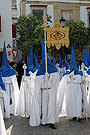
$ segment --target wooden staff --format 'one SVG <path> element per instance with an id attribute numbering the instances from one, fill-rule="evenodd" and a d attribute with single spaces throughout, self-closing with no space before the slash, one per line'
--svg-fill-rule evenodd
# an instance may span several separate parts
<path id="1" fill-rule="evenodd" d="M 25 73 L 26 66 L 25 62 L 23 66 L 24 72 L 24 97 L 25 103 L 24 101 L 25 109 L 25 117 L 26 115 L 26 96 L 25 83 L 25 79 L 26 71 Z"/>
<path id="2" fill-rule="evenodd" d="M 44 31 L 45 43 L 45 61 L 46 71 L 46 75 L 47 73 L 47 56 L 46 43 L 46 31 L 47 21 L 47 17 L 45 11 L 43 16 L 44 24 Z M 47 108 L 48 106 L 49 100 L 49 96 L 48 85 L 48 81 L 46 81 L 47 85 Z"/>
<path id="3" fill-rule="evenodd" d="M 84 93 L 85 105 L 85 110 L 86 116 L 86 120 L 88 120 L 87 117 L 87 108 L 86 104 L 87 106 L 86 97 L 86 90 L 85 79 L 84 80 Z"/>

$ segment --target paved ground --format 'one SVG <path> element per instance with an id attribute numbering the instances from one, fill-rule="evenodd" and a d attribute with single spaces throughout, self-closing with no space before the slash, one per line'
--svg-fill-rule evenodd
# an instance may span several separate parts
<path id="1" fill-rule="evenodd" d="M 50 125 L 44 125 L 46 126 L 41 125 L 36 127 L 33 127 L 29 126 L 29 119 L 25 117 L 19 116 L 11 115 L 11 118 L 10 119 L 6 119 L 5 122 L 5 126 L 7 131 L 7 135 L 90 135 L 90 119 L 86 120 L 87 119 L 80 121 L 82 122 L 76 121 L 78 120 L 74 121 L 73 121 L 64 116 L 65 117 L 60 117 L 59 123 L 55 123 L 55 124 L 57 128 L 58 129 L 52 129 L 48 126 Z"/>

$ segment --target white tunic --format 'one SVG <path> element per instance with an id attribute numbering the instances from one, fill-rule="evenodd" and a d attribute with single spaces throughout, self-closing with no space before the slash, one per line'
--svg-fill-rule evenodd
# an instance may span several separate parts
<path id="1" fill-rule="evenodd" d="M 12 75 L 14 76 L 6 77 L 2 77 L 4 84 L 5 84 L 6 92 L 8 96 L 7 102 L 8 108 L 9 115 L 10 114 L 15 114 L 16 112 L 18 98 L 19 90 L 17 80 L 16 75 Z M 10 106 L 10 98 L 12 100 L 12 104 Z"/>
<path id="2" fill-rule="evenodd" d="M 4 99 L 3 92 L 0 87 L 0 104 L 2 112 L 3 118 L 4 116 Z"/>
<path id="3" fill-rule="evenodd" d="M 81 81 L 81 75 L 73 75 L 72 73 L 68 75 L 67 83 L 66 98 L 66 103 L 67 117 L 81 117 L 82 115 L 82 90 L 81 83 L 82 79 Z"/>
<path id="4" fill-rule="evenodd" d="M 90 117 L 90 75 L 87 74 L 85 80 L 85 94 L 86 98 L 85 96 L 86 104 L 86 105 L 85 108 L 86 106 L 87 116 Z M 85 113 L 86 113 L 86 112 L 85 111 Z"/>
<path id="5" fill-rule="evenodd" d="M 63 77 L 59 84 L 58 97 L 59 111 L 57 112 L 62 113 L 62 111 L 63 107 L 65 109 L 67 117 L 81 117 L 82 115 L 82 93 L 83 95 L 82 90 L 82 79 L 81 75 L 74 75 L 72 71 L 71 74 L 68 74 Z M 63 101 L 64 103 L 64 107 L 63 106 Z M 65 96 L 65 101 L 64 99 Z"/>
<path id="6" fill-rule="evenodd" d="M 47 84 L 45 81 L 44 75 L 38 76 L 36 76 L 35 81 L 35 86 L 33 96 L 32 106 L 30 119 L 29 121 L 29 125 L 33 126 L 37 126 L 41 124 L 40 123 L 44 124 L 48 123 L 52 123 L 59 122 L 58 108 L 57 103 L 57 92 L 59 84 L 59 75 L 57 72 L 55 73 L 50 74 L 50 77 L 48 81 L 48 86 Z M 48 87 L 48 91 L 49 99 L 48 108 L 47 105 L 47 87 Z M 41 117 L 42 115 L 42 119 Z"/>
<path id="7" fill-rule="evenodd" d="M 64 101 L 65 94 L 67 89 L 67 79 L 68 75 L 65 75 L 65 77 L 64 75 L 62 79 L 59 83 L 59 84 L 57 96 L 58 112 L 58 113 L 64 115 L 63 112 L 66 112 L 66 100 Z M 63 108 L 63 104 L 64 102 L 64 106 Z M 62 109 L 64 109 L 63 111 L 62 113 Z"/>
<path id="8" fill-rule="evenodd" d="M 0 135 L 7 135 L 4 122 L 2 113 L 1 109 L 1 105 L 0 108 Z"/>
<path id="9" fill-rule="evenodd" d="M 5 91 L 0 88 L 0 104 L 2 112 L 3 118 L 8 118 L 9 115 L 7 102 L 8 96 L 6 92 L 7 91 Z"/>
<path id="10" fill-rule="evenodd" d="M 65 67 L 61 68 L 59 67 L 56 69 L 58 69 L 60 80 L 62 79 L 64 72 L 65 74 L 66 68 Z"/>
<path id="11" fill-rule="evenodd" d="M 36 72 L 33 73 L 32 72 L 30 76 L 23 76 L 22 78 L 20 90 L 18 101 L 17 110 L 17 115 L 21 115 L 25 114 L 26 116 L 30 116 L 31 112 L 32 98 L 33 93 L 34 89 L 34 82 L 36 74 Z"/>

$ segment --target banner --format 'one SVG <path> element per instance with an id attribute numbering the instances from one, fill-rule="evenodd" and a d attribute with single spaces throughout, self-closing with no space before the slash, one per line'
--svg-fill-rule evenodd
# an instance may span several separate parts
<path id="1" fill-rule="evenodd" d="M 51 43 L 53 47 L 55 45 L 57 50 L 59 50 L 61 48 L 61 44 L 62 46 L 66 45 L 67 49 L 69 45 L 69 27 L 63 27 L 62 29 L 62 25 L 57 23 L 58 24 L 54 24 L 53 27 L 54 28 L 47 28 L 47 46 L 49 49 L 51 45 Z"/>

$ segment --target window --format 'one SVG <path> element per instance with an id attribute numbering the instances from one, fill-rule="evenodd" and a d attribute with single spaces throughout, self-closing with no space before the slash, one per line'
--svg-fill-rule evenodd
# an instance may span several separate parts
<path id="1" fill-rule="evenodd" d="M 43 10 L 33 10 L 33 15 L 38 17 L 37 18 L 37 19 L 42 20 L 43 12 Z"/>
<path id="2" fill-rule="evenodd" d="M 34 14 L 32 15 L 37 16 L 37 19 L 42 20 L 43 15 L 45 11 L 46 13 L 47 9 L 47 5 L 30 5 L 31 9 L 31 14 Z"/>
<path id="3" fill-rule="evenodd" d="M 87 19 L 88 17 L 87 22 L 87 26 L 90 26 L 90 11 L 88 11 L 88 14 Z"/>
<path id="4" fill-rule="evenodd" d="M 90 11 L 88 14 L 88 21 L 90 27 Z"/>
<path id="5" fill-rule="evenodd" d="M 87 9 L 87 26 L 90 26 L 90 7 L 85 8 Z"/>
<path id="6" fill-rule="evenodd" d="M 63 19 L 68 19 L 72 18 L 72 11 L 68 10 L 61 10 L 61 17 L 65 18 Z"/>
<path id="7" fill-rule="evenodd" d="M 16 38 L 16 28 L 14 24 L 12 24 L 12 38 Z"/>
<path id="8" fill-rule="evenodd" d="M 16 8 L 16 0 L 12 0 L 12 8 Z"/>

